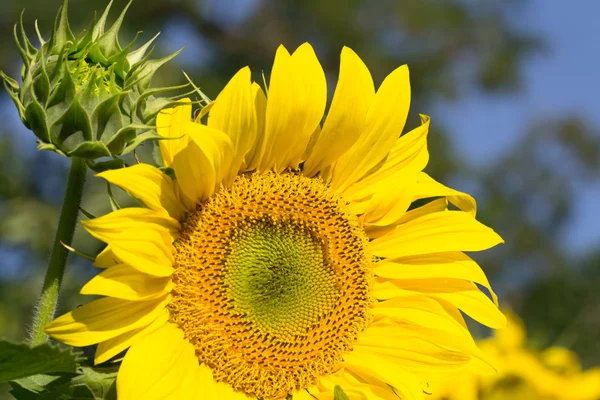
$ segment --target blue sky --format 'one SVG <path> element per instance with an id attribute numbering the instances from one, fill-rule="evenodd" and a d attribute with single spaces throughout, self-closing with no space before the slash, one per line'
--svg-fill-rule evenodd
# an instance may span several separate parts
<path id="1" fill-rule="evenodd" d="M 524 9 L 516 24 L 547 39 L 549 53 L 528 60 L 524 66 L 524 90 L 515 95 L 504 95 L 492 96 L 472 90 L 458 101 L 450 103 L 440 103 L 436 110 L 431 113 L 447 123 L 454 135 L 456 149 L 475 164 L 484 166 L 490 160 L 501 156 L 517 142 L 529 120 L 560 115 L 578 115 L 598 129 L 600 125 L 600 46 L 598 42 L 600 35 L 600 24 L 597 19 L 600 14 L 600 0 L 581 0 L 570 3 L 554 0 L 532 0 L 529 6 Z M 597 206 L 600 195 L 600 181 L 579 192 L 575 201 L 575 212 L 567 228 L 563 233 L 564 240 L 563 244 L 576 252 L 586 252 L 600 242 L 600 213 Z"/>

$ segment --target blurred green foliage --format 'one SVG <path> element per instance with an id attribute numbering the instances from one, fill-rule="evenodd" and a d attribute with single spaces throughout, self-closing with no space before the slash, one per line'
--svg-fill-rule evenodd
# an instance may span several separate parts
<path id="1" fill-rule="evenodd" d="M 416 126 L 419 112 L 423 113 L 438 98 L 456 99 L 463 95 L 466 87 L 475 86 L 484 92 L 519 92 L 522 66 L 527 57 L 547 48 L 542 37 L 533 37 L 514 28 L 509 19 L 524 3 L 499 0 L 479 2 L 428 0 L 328 0 L 234 0 L 150 0 L 133 2 L 124 24 L 124 42 L 142 28 L 141 44 L 156 31 L 164 31 L 154 55 L 166 55 L 187 42 L 190 47 L 155 76 L 155 86 L 185 83 L 181 68 L 213 99 L 237 69 L 249 64 L 259 82 L 261 69 L 268 75 L 276 47 L 283 42 L 290 50 L 305 41 L 312 42 L 331 82 L 335 82 L 341 46 L 350 46 L 360 55 L 371 70 L 377 84 L 399 64 L 410 64 L 413 98 L 409 125 Z M 476 256 L 494 283 L 502 299 L 524 318 L 534 346 L 563 344 L 579 352 L 585 365 L 600 364 L 600 346 L 595 345 L 600 333 L 600 293 L 600 251 L 577 257 L 560 244 L 560 234 L 573 213 L 573 204 L 579 189 L 598 179 L 600 147 L 598 131 L 571 115 L 532 121 L 506 155 L 483 168 L 476 168 L 459 158 L 443 122 L 434 117 L 430 138 L 431 160 L 427 170 L 439 180 L 474 193 L 479 201 L 479 219 L 495 228 L 506 239 L 506 245 Z M 20 340 L 26 333 L 31 308 L 38 293 L 63 194 L 66 165 L 56 154 L 34 152 L 34 135 L 18 127 L 17 113 L 5 92 L 0 90 L 0 116 L 6 121 L 0 129 L 0 336 Z M 29 29 L 37 18 L 42 33 L 48 32 L 61 1 L 3 0 L 0 15 L 0 68 L 16 78 L 19 70 L 19 55 L 11 40 L 13 25 L 25 7 L 24 23 Z M 95 273 L 88 261 L 73 258 L 68 268 L 60 308 L 62 312 L 88 300 L 76 293 L 83 281 Z M 110 209 L 103 184 L 93 179 L 88 182 L 83 207 L 93 214 L 99 215 Z M 105 9 L 106 0 L 71 0 L 70 19 L 78 32 L 77 21 L 89 21 L 92 11 Z M 80 229 L 76 234 L 75 247 L 93 255 L 101 246 Z M 150 157 L 148 147 L 139 156 Z M 126 3 L 117 1 L 116 10 Z"/>

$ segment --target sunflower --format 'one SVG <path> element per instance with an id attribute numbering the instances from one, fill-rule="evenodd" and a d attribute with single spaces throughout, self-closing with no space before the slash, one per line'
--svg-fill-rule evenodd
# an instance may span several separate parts
<path id="1" fill-rule="evenodd" d="M 481 372 L 493 371 L 474 343 L 460 311 L 493 328 L 506 324 L 484 272 L 463 251 L 481 251 L 502 242 L 500 236 L 476 220 L 473 197 L 442 185 L 423 172 L 429 158 L 426 142 L 430 119 L 422 114 L 420 126 L 401 136 L 410 106 L 409 68 L 401 66 L 387 76 L 376 92 L 369 70 L 351 48 L 342 49 L 338 83 L 326 118 L 321 126 L 327 99 L 325 74 L 310 44 L 304 44 L 291 54 L 281 45 L 277 50 L 266 95 L 258 83 L 252 83 L 250 68 L 242 68 L 195 121 L 188 103 L 161 112 L 157 119 L 157 132 L 170 140 L 160 141 L 163 169 L 144 164 L 98 174 L 126 191 L 144 206 L 125 208 L 82 223 L 88 232 L 108 245 L 96 258 L 95 266 L 106 269 L 83 286 L 82 294 L 105 296 L 54 320 L 45 331 L 55 338 L 74 347 L 98 344 L 94 362 L 103 363 L 128 348 L 117 376 L 119 399 L 285 399 L 329 399 L 341 388 L 350 399 L 421 399 L 431 379 L 469 369 Z M 493 300 L 481 291 L 485 287 Z"/>
<path id="2" fill-rule="evenodd" d="M 440 390 L 435 390 L 431 400 L 501 400 L 505 399 L 524 400 L 596 400 L 600 398 L 600 371 L 598 367 L 582 370 L 577 354 L 563 347 L 554 346 L 539 352 L 534 351 L 526 346 L 526 334 L 523 323 L 516 315 L 507 309 L 504 314 L 508 316 L 508 328 L 497 332 L 494 338 L 482 340 L 479 344 L 484 354 L 494 361 L 499 373 L 492 376 L 480 377 L 466 371 L 448 382 L 434 383 Z"/>

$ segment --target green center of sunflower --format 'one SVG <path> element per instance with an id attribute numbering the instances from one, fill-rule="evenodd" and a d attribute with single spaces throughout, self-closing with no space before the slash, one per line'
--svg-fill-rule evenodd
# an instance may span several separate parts
<path id="1" fill-rule="evenodd" d="M 238 235 L 231 241 L 231 253 L 227 258 L 225 263 L 227 271 L 224 282 L 230 289 L 230 294 L 238 311 L 254 321 L 257 328 L 267 331 L 282 337 L 292 337 L 303 333 L 323 316 L 333 309 L 339 296 L 335 273 L 327 263 L 322 244 L 313 235 L 297 226 L 262 222 L 240 227 Z"/>
<path id="2" fill-rule="evenodd" d="M 170 305 L 172 319 L 184 332 L 187 339 L 194 345 L 199 361 L 212 369 L 215 378 L 252 397 L 267 399 L 279 399 L 316 383 L 320 377 L 334 372 L 347 351 L 368 322 L 370 303 L 371 258 L 367 253 L 367 239 L 356 218 L 348 209 L 347 203 L 318 179 L 310 179 L 301 175 L 268 173 L 238 176 L 231 189 L 223 189 L 198 207 L 183 223 L 179 238 L 176 242 L 173 300 Z"/>

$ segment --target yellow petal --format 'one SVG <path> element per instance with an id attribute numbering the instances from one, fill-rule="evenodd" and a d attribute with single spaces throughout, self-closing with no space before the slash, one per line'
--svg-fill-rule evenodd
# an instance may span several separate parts
<path id="1" fill-rule="evenodd" d="M 142 300 L 158 296 L 162 296 L 170 291 L 170 278 L 158 278 L 147 275 L 125 264 L 119 264 L 107 269 L 93 278 L 81 289 L 80 293 L 88 295 L 100 295 L 113 297 L 128 300 Z"/>
<path id="2" fill-rule="evenodd" d="M 192 110 L 191 101 L 188 97 L 178 101 L 183 104 L 175 107 L 161 110 L 158 114 L 156 119 L 157 133 L 161 136 L 170 140 L 160 140 L 159 143 L 164 167 L 170 167 L 175 156 L 187 143 L 186 133 L 184 127 L 185 123 L 191 120 L 192 116 Z"/>
<path id="3" fill-rule="evenodd" d="M 422 295 L 417 295 L 408 297 L 396 298 L 375 303 L 371 311 L 376 318 L 388 318 L 396 322 L 416 325 L 428 328 L 432 328 L 446 331 L 451 336 L 471 338 L 470 334 L 463 321 L 458 320 L 455 315 L 450 314 L 442 304 L 435 300 Z"/>
<path id="4" fill-rule="evenodd" d="M 366 120 L 367 112 L 375 94 L 374 84 L 368 69 L 355 52 L 348 47 L 344 47 L 341 53 L 340 68 L 338 81 L 331 105 L 323 127 L 317 139 L 310 156 L 305 162 L 303 172 L 307 176 L 312 176 L 324 167 L 331 164 L 354 144 L 364 129 Z"/>
<path id="5" fill-rule="evenodd" d="M 88 232 L 100 240 L 107 242 L 105 239 L 128 229 L 136 228 L 141 229 L 151 229 L 168 233 L 177 233 L 180 229 L 180 225 L 178 221 L 165 215 L 149 209 L 138 207 L 133 207 L 129 208 L 123 208 L 97 218 L 85 221 L 81 223 Z"/>
<path id="6" fill-rule="evenodd" d="M 141 272 L 160 277 L 170 276 L 173 272 L 173 247 L 171 243 L 167 241 L 167 237 L 159 232 L 147 229 L 144 230 L 134 229 L 124 231 L 108 240 L 113 252 L 118 259 Z"/>
<path id="7" fill-rule="evenodd" d="M 163 325 L 166 324 L 169 318 L 169 311 L 165 308 L 161 315 L 148 325 L 140 328 L 134 329 L 125 333 L 105 341 L 99 343 L 96 349 L 94 360 L 94 364 L 100 364 L 110 359 L 130 347 L 134 341 L 142 337 L 155 331 Z"/>
<path id="8" fill-rule="evenodd" d="M 229 136 L 233 145 L 233 159 L 232 164 L 225 178 L 226 186 L 231 185 L 242 165 L 243 158 L 253 145 L 256 137 L 256 115 L 254 103 L 255 94 L 252 88 L 250 71 L 249 67 L 244 67 L 231 79 L 215 100 L 209 114 L 208 126 L 223 132 Z"/>
<path id="9" fill-rule="evenodd" d="M 376 264 L 374 271 L 375 275 L 381 277 L 391 279 L 413 279 L 446 278 L 462 279 L 482 285 L 489 290 L 496 305 L 498 305 L 497 298 L 484 272 L 476 262 L 465 254 L 460 252 L 447 252 L 405 257 L 392 260 L 385 260 Z"/>
<path id="10" fill-rule="evenodd" d="M 107 268 L 121 263 L 114 254 L 110 246 L 107 246 L 97 255 L 93 265 L 99 268 Z"/>
<path id="11" fill-rule="evenodd" d="M 327 98 L 325 75 L 321 66 L 311 46 L 307 42 L 298 48 L 291 57 L 283 45 L 278 48 L 270 79 L 266 111 L 265 130 L 265 150 L 258 168 L 259 172 L 275 168 L 279 173 L 288 167 L 297 168 L 308 144 L 311 136 L 320 122 L 324 112 Z"/>
<path id="12" fill-rule="evenodd" d="M 252 85 L 252 96 L 254 104 L 256 121 L 256 137 L 251 147 L 245 157 L 245 170 L 249 171 L 256 170 L 265 150 L 265 132 L 264 132 L 266 113 L 267 99 L 260 85 L 254 82 Z"/>
<path id="13" fill-rule="evenodd" d="M 189 144 L 174 157 L 172 167 L 175 172 L 177 182 L 185 196 L 197 204 L 209 197 L 220 187 L 225 175 L 229 173 L 233 154 L 233 145 L 230 138 L 224 133 L 197 123 L 189 122 L 186 128 L 189 133 Z"/>
<path id="14" fill-rule="evenodd" d="M 366 232 L 369 238 L 374 239 L 385 235 L 395 230 L 397 226 L 403 224 L 412 220 L 431 213 L 443 211 L 447 209 L 447 200 L 444 198 L 431 201 L 420 207 L 408 211 L 401 216 L 398 220 L 391 224 L 382 226 L 374 225 L 365 222 L 363 225 Z"/>
<path id="15" fill-rule="evenodd" d="M 119 400 L 135 400 L 192 399 L 198 397 L 191 397 L 196 393 L 198 362 L 194 348 L 184 337 L 182 331 L 173 324 L 165 324 L 154 332 L 135 341 L 128 351 L 121 365 L 117 378 L 117 392 Z"/>
<path id="16" fill-rule="evenodd" d="M 486 295 L 481 292 L 474 283 L 458 279 L 452 279 L 432 278 L 430 279 L 411 279 L 385 280 L 379 284 L 376 282 L 373 289 L 374 296 L 379 299 L 395 297 L 412 296 L 423 294 L 440 301 L 445 301 L 484 325 L 494 328 L 502 328 L 506 326 L 506 318 Z"/>
<path id="17" fill-rule="evenodd" d="M 173 237 L 169 232 L 169 223 L 164 224 L 164 219 L 151 210 L 139 208 L 130 208 L 116 211 L 99 218 L 81 222 L 90 234 L 96 238 L 107 243 L 110 247 L 111 253 L 121 262 L 148 274 L 162 277 L 171 275 L 173 270 Z M 176 221 L 176 225 L 171 225 L 171 229 L 178 225 L 177 221 L 170 219 L 168 222 Z"/>
<path id="18" fill-rule="evenodd" d="M 170 295 L 146 301 L 130 301 L 108 297 L 93 301 L 57 318 L 45 327 L 45 332 L 57 340 L 72 346 L 81 347 L 102 342 L 135 329 L 148 325 L 160 316 L 170 300 Z"/>
<path id="19" fill-rule="evenodd" d="M 419 176 L 417 183 L 414 188 L 414 200 L 426 198 L 443 196 L 447 198 L 451 203 L 455 205 L 463 211 L 469 213 L 474 217 L 476 213 L 476 203 L 473 197 L 468 194 L 447 187 L 436 181 L 424 172 L 422 172 Z"/>
<path id="20" fill-rule="evenodd" d="M 393 332 L 389 329 L 374 333 L 367 329 L 353 346 L 353 353 L 359 355 L 376 355 L 394 362 L 406 369 L 423 377 L 429 378 L 435 375 L 440 376 L 459 372 L 465 369 L 471 360 L 471 356 L 464 352 L 445 348 L 433 341 L 437 337 L 425 338 L 414 336 L 408 332 Z M 438 334 L 437 338 L 443 336 Z"/>
<path id="21" fill-rule="evenodd" d="M 392 362 L 386 358 L 364 353 L 357 354 L 355 351 L 344 354 L 344 364 L 348 370 L 357 375 L 368 382 L 369 378 L 374 378 L 384 381 L 394 387 L 399 396 L 404 400 L 424 400 L 423 388 L 416 375 L 403 369 L 396 363 Z"/>
<path id="22" fill-rule="evenodd" d="M 440 252 L 457 251 L 479 251 L 487 249 L 503 242 L 499 235 L 473 218 L 470 214 L 460 211 L 443 211 L 435 213 L 431 213 L 398 226 L 395 230 L 370 242 L 370 251 L 376 256 L 392 258 Z"/>
<path id="23" fill-rule="evenodd" d="M 412 202 L 412 192 L 410 189 L 416 181 L 416 174 L 409 176 L 404 176 L 399 179 L 395 179 L 394 175 L 391 179 L 383 179 L 377 187 L 376 190 L 365 204 L 366 205 L 363 218 L 365 225 L 369 225 L 386 226 L 394 223 L 405 214 Z"/>
<path id="24" fill-rule="evenodd" d="M 125 190 L 131 195 L 139 199 L 149 208 L 158 212 L 165 212 L 172 217 L 180 221 L 183 217 L 184 211 L 184 207 L 178 199 L 175 193 L 175 189 L 172 179 L 157 168 L 146 164 L 139 164 L 126 168 L 106 171 L 96 175 L 105 179 L 109 182 L 118 186 Z"/>
<path id="25" fill-rule="evenodd" d="M 448 350 L 454 353 L 459 353 L 468 358 L 462 366 L 456 365 L 457 369 L 461 369 L 468 366 L 476 362 L 478 369 L 477 374 L 495 375 L 497 372 L 480 350 L 470 336 L 466 334 L 466 329 L 457 334 L 451 334 L 446 330 L 434 328 L 430 328 L 417 325 L 403 323 L 389 324 L 383 324 L 378 321 L 369 326 L 369 327 L 359 338 L 359 343 L 367 343 L 371 347 L 377 346 L 378 342 L 382 348 L 379 352 L 386 351 L 386 347 L 394 347 L 397 342 L 403 342 L 405 339 L 409 341 L 415 338 L 419 339 L 437 347 L 430 347 L 435 352 L 427 354 L 432 355 L 437 352 L 436 348 Z M 415 343 L 413 347 L 416 351 L 420 346 Z M 427 370 L 421 370 L 421 373 L 427 375 Z M 449 356 L 452 357 L 462 357 L 455 354 Z M 418 371 L 418 363 L 415 368 L 411 370 Z M 361 339 L 364 334 L 365 338 Z"/>
<path id="26" fill-rule="evenodd" d="M 365 198 L 373 194 L 390 185 L 394 181 L 402 181 L 405 177 L 413 175 L 422 171 L 427 164 L 429 157 L 427 146 L 427 137 L 429 129 L 430 119 L 427 115 L 421 115 L 421 125 L 397 139 L 395 144 L 390 151 L 381 167 L 377 169 L 344 191 L 344 197 L 353 200 L 357 200 Z"/>
<path id="27" fill-rule="evenodd" d="M 364 380 L 358 378 L 349 371 L 343 368 L 333 374 L 324 376 L 320 378 L 318 385 L 318 391 L 315 396 L 320 399 L 331 399 L 335 391 L 336 386 L 340 386 L 349 399 L 387 400 L 398 400 L 398 396 L 394 392 L 385 382 L 381 381 L 374 377 L 369 376 L 368 383 L 364 383 Z M 306 396 L 300 396 L 295 392 L 292 399 L 303 399 L 308 400 L 315 399 L 305 391 Z M 314 388 L 311 392 L 315 392 Z"/>
<path id="28" fill-rule="evenodd" d="M 333 189 L 341 192 L 363 177 L 369 171 L 384 159 L 402 132 L 406 121 L 410 104 L 410 87 L 408 67 L 403 65 L 388 75 L 378 90 L 368 111 L 366 125 L 363 133 L 350 149 L 338 159 L 334 166 L 331 184 Z"/>

